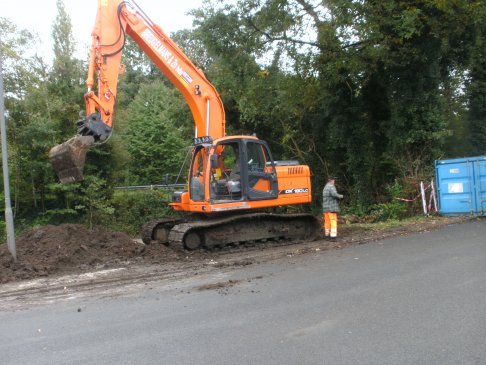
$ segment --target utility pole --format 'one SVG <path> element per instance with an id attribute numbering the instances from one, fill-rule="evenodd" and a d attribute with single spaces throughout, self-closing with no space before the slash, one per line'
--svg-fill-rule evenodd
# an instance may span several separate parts
<path id="1" fill-rule="evenodd" d="M 15 237 L 14 232 L 13 215 L 11 206 L 10 193 L 9 171 L 8 166 L 7 143 L 5 119 L 4 98 L 3 71 L 3 55 L 0 46 L 0 120 L 1 143 L 4 187 L 5 205 L 5 218 L 7 234 L 7 242 L 8 248 L 14 259 L 14 261 L 17 261 Z M 2 44 L 0 38 L 0 45 Z"/>

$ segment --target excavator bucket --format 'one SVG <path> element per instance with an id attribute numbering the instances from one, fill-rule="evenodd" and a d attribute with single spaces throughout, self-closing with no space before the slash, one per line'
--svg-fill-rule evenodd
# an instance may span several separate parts
<path id="1" fill-rule="evenodd" d="M 94 144 L 94 138 L 91 136 L 82 136 L 78 135 L 63 143 L 55 146 L 49 151 L 49 159 L 61 183 L 65 184 L 66 183 L 75 182 L 83 180 L 83 172 L 87 150 Z"/>

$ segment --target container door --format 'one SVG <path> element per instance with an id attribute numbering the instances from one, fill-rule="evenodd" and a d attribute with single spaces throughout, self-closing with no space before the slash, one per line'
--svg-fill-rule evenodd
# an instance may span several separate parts
<path id="1" fill-rule="evenodd" d="M 464 161 L 453 163 L 443 163 L 439 162 L 436 166 L 440 213 L 452 215 L 464 213 L 470 213 L 474 211 L 474 198 L 472 182 L 473 176 L 473 163 L 468 161 Z"/>
<path id="2" fill-rule="evenodd" d="M 476 210 L 478 214 L 482 215 L 486 215 L 486 160 L 484 159 L 476 162 L 476 166 L 475 170 L 476 176 L 476 183 L 477 195 Z"/>

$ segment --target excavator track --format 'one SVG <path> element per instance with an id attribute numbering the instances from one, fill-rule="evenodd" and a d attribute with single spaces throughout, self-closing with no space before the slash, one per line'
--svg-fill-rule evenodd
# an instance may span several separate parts
<path id="1" fill-rule="evenodd" d="M 141 236 L 143 242 L 148 245 L 156 241 L 157 243 L 166 244 L 166 246 L 169 242 L 169 235 L 170 231 L 174 225 L 181 222 L 181 219 L 171 218 L 162 219 L 151 221 L 145 224 L 142 229 Z"/>
<path id="2" fill-rule="evenodd" d="M 220 248 L 229 245 L 236 245 L 259 242 L 265 242 L 269 240 L 312 240 L 318 237 L 321 228 L 317 219 L 309 214 L 281 214 L 259 213 L 250 213 L 248 214 L 231 216 L 222 218 L 209 218 L 205 220 L 167 220 L 152 222 L 146 226 L 146 236 L 150 235 L 150 240 L 168 244 L 172 247 L 187 250 Z M 162 237 L 166 242 L 161 241 L 156 237 Z"/>

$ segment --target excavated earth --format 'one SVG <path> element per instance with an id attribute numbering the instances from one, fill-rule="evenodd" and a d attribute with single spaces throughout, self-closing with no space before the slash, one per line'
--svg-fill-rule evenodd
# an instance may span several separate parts
<path id="1" fill-rule="evenodd" d="M 163 245 L 145 245 L 124 233 L 98 228 L 90 230 L 81 225 L 66 224 L 58 226 L 50 225 L 27 230 L 21 236 L 16 239 L 17 255 L 17 262 L 14 261 L 5 244 L 0 247 L 0 283 L 5 283 L 11 281 L 50 276 L 57 274 L 80 273 L 84 272 L 144 263 L 161 264 L 178 260 L 184 257 L 184 252 L 173 250 Z"/>
<path id="2" fill-rule="evenodd" d="M 216 251 L 197 251 L 189 252 L 178 250 L 158 244 L 144 245 L 140 239 L 131 237 L 124 233 L 98 228 L 90 230 L 81 225 L 68 224 L 57 226 L 52 225 L 29 229 L 16 238 L 17 254 L 17 262 L 14 261 L 5 243 L 0 245 L 0 302 L 36 302 L 39 292 L 61 297 L 74 288 L 79 292 L 111 290 L 112 294 L 123 289 L 123 285 L 147 285 L 151 282 L 192 277 L 243 266 L 256 264 L 280 258 L 334 249 L 340 249 L 346 246 L 365 243 L 389 237 L 433 230 L 451 224 L 457 223 L 471 218 L 460 218 L 431 217 L 414 222 L 387 228 L 376 228 L 352 224 L 340 224 L 340 236 L 336 242 L 323 239 L 310 242 L 270 242 L 220 249 Z"/>

